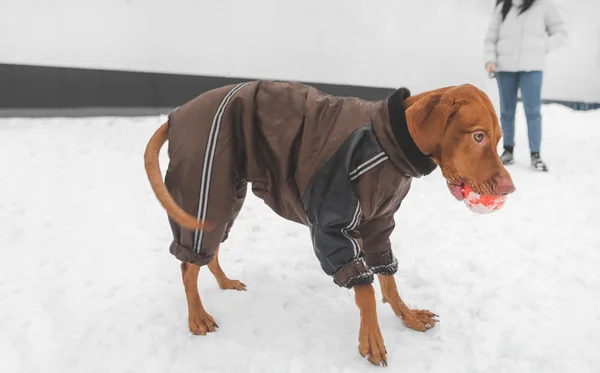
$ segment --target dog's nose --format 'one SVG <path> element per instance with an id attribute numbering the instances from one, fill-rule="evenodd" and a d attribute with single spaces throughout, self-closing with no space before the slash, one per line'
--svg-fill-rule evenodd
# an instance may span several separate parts
<path id="1" fill-rule="evenodd" d="M 503 176 L 498 179 L 496 185 L 498 193 L 502 195 L 507 195 L 513 193 L 516 189 L 509 175 L 506 176 Z"/>

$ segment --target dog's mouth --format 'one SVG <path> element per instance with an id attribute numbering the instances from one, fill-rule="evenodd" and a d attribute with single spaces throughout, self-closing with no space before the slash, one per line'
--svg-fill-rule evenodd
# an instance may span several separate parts
<path id="1" fill-rule="evenodd" d="M 465 185 L 467 185 L 463 182 L 456 183 L 452 183 L 448 182 L 448 186 L 451 193 L 458 201 L 460 201 L 464 200 L 465 196 L 464 195 L 465 189 Z"/>

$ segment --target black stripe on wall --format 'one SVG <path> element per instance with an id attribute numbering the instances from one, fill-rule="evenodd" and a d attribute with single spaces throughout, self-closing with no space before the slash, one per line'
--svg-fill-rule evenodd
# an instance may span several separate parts
<path id="1" fill-rule="evenodd" d="M 136 108 L 137 112 L 149 112 L 155 109 L 176 107 L 204 92 L 225 85 L 248 81 L 250 79 L 191 75 L 122 71 L 7 64 L 0 64 L 0 110 L 47 109 L 73 109 L 108 108 L 121 112 L 128 108 Z M 392 93 L 392 89 L 347 85 L 325 84 L 304 82 L 324 92 L 334 95 L 359 97 L 368 100 L 380 100 Z"/>

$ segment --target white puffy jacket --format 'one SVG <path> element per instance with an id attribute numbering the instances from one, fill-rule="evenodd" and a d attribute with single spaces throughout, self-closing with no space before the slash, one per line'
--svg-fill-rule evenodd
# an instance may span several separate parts
<path id="1" fill-rule="evenodd" d="M 563 45 L 567 37 L 566 27 L 557 10 L 556 6 L 552 0 L 537 0 L 526 12 L 519 14 L 522 0 L 513 0 L 513 5 L 506 17 L 502 22 L 502 4 L 498 5 L 495 9 L 484 40 L 484 61 L 486 66 L 490 63 L 495 63 L 498 71 L 542 71 L 545 66 L 545 54 Z"/>

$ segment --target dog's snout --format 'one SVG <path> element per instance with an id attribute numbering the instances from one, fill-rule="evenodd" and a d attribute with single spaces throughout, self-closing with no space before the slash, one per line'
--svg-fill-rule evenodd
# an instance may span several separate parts
<path id="1" fill-rule="evenodd" d="M 513 193 L 516 189 L 514 185 L 510 176 L 506 175 L 497 179 L 497 185 L 496 183 L 497 191 L 498 193 L 502 195 L 507 195 Z"/>

